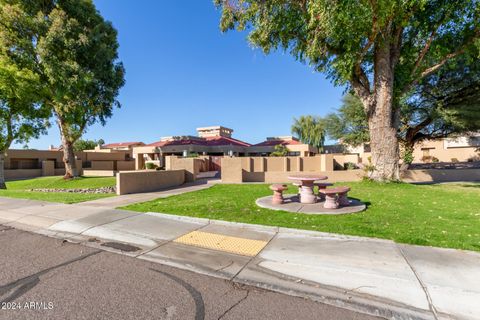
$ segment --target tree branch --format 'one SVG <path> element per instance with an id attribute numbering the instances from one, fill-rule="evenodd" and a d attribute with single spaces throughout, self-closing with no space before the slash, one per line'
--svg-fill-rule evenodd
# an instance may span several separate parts
<path id="1" fill-rule="evenodd" d="M 462 48 L 458 50 L 445 56 L 440 62 L 424 70 L 420 75 L 420 79 L 425 77 L 433 73 L 443 66 L 447 61 L 465 52 L 465 50 L 466 49 Z"/>

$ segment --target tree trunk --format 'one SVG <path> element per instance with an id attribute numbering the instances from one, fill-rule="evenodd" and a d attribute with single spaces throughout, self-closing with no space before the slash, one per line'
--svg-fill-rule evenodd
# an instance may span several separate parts
<path id="1" fill-rule="evenodd" d="M 58 124 L 60 129 L 61 137 L 63 148 L 63 159 L 65 166 L 65 174 L 64 179 L 70 179 L 80 176 L 76 166 L 76 161 L 72 143 L 67 136 L 67 131 L 64 125 L 62 120 L 58 117 Z"/>
<path id="2" fill-rule="evenodd" d="M 63 160 L 65 164 L 65 174 L 64 179 L 71 179 L 79 176 L 79 174 L 76 165 L 76 161 L 72 143 L 68 142 L 64 142 L 63 145 L 63 151 L 64 153 Z"/>
<path id="3" fill-rule="evenodd" d="M 374 168 L 370 174 L 370 178 L 377 181 L 386 181 L 399 180 L 399 148 L 397 134 L 397 121 L 394 120 L 396 116 L 393 111 L 393 87 L 394 75 L 390 52 L 388 44 L 376 48 L 375 57 L 375 87 L 374 95 L 375 101 L 368 115 L 370 138 L 370 143 L 372 155 L 372 164 Z"/>
<path id="4" fill-rule="evenodd" d="M 3 152 L 0 152 L 0 189 L 6 189 L 5 179 L 4 172 L 4 156 Z"/>

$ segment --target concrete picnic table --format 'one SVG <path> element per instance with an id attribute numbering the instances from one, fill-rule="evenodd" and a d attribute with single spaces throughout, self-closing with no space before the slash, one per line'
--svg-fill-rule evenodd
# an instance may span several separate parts
<path id="1" fill-rule="evenodd" d="M 296 175 L 292 176 L 289 176 L 288 179 L 301 182 L 300 202 L 306 204 L 311 204 L 316 203 L 316 197 L 314 193 L 314 182 L 318 180 L 325 180 L 329 178 L 327 176 L 319 175 Z"/>

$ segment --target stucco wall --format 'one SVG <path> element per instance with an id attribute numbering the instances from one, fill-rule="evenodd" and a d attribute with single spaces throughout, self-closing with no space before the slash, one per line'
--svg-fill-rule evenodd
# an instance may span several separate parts
<path id="1" fill-rule="evenodd" d="M 281 183 L 289 181 L 288 177 L 296 174 L 316 174 L 328 176 L 328 181 L 334 182 L 341 181 L 360 181 L 364 175 L 363 171 L 359 169 L 355 170 L 343 170 L 333 171 L 333 163 L 334 155 L 330 154 L 313 157 L 275 158 L 252 157 L 236 158 L 222 158 L 222 181 L 226 183 L 258 182 L 275 183 Z M 408 182 L 436 182 L 459 181 L 480 181 L 480 169 L 433 169 L 431 170 L 409 170 L 404 176 L 404 180 Z M 281 166 L 282 161 L 287 162 L 287 166 Z M 348 161 L 350 157 L 344 157 L 339 160 L 341 161 L 345 159 Z"/>
<path id="2" fill-rule="evenodd" d="M 114 177 L 116 173 L 115 171 L 111 170 L 95 170 L 85 169 L 83 173 L 84 176 L 97 177 Z"/>
<path id="3" fill-rule="evenodd" d="M 91 165 L 90 169 L 93 170 L 114 170 L 114 161 L 91 161 Z"/>
<path id="4" fill-rule="evenodd" d="M 12 170 L 6 169 L 5 171 L 4 169 L 5 180 L 14 180 L 31 178 L 40 177 L 42 174 L 42 169 L 20 169 Z"/>
<path id="5" fill-rule="evenodd" d="M 181 185 L 185 182 L 185 170 L 171 170 L 169 171 L 137 171 L 119 172 L 117 175 L 117 193 L 118 195 L 134 193 L 150 192 Z"/>
<path id="6" fill-rule="evenodd" d="M 202 167 L 205 167 L 205 160 L 201 158 L 184 158 L 172 156 L 165 157 L 166 170 L 184 170 L 186 176 L 185 178 L 187 182 L 191 182 L 196 180 L 197 175 L 201 172 Z"/>
<path id="7" fill-rule="evenodd" d="M 117 171 L 130 171 L 135 170 L 135 161 L 117 161 Z"/>
<path id="8" fill-rule="evenodd" d="M 444 170 L 436 169 L 427 169 L 425 170 L 410 170 L 406 171 L 402 177 L 404 181 L 409 182 L 444 182 L 467 181 L 480 181 L 480 169 L 442 169 Z"/>
<path id="9" fill-rule="evenodd" d="M 451 162 L 454 158 L 461 162 L 467 161 L 470 158 L 474 157 L 478 154 L 480 157 L 480 152 L 476 152 L 476 148 L 472 147 L 445 148 L 445 144 L 443 140 L 438 140 L 434 141 L 427 141 L 420 143 L 415 146 L 413 154 L 415 163 L 421 163 L 425 152 L 421 149 L 429 149 L 428 155 L 438 158 L 442 162 Z"/>
<path id="10" fill-rule="evenodd" d="M 262 182 L 269 179 L 277 181 L 276 176 L 282 176 L 282 172 L 288 174 L 299 172 L 308 173 L 326 171 L 333 171 L 333 156 L 329 154 L 310 157 L 242 157 L 232 158 L 226 157 L 222 159 L 222 181 L 234 183 L 239 183 L 243 181 L 248 182 Z"/>

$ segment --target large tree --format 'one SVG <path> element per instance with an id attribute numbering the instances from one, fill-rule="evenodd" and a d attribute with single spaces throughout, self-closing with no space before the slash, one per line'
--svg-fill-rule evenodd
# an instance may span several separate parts
<path id="1" fill-rule="evenodd" d="M 480 65 L 476 59 L 461 59 L 455 63 L 449 64 L 436 74 L 427 77 L 414 86 L 413 90 L 395 106 L 401 110 L 400 123 L 398 130 L 398 136 L 405 156 L 411 154 L 415 145 L 424 140 L 442 138 L 449 136 L 463 135 L 480 130 Z M 345 144 L 354 146 L 369 142 L 368 127 L 368 120 L 361 102 L 359 98 L 353 94 L 348 94 L 343 97 L 341 106 L 337 111 L 326 116 L 325 121 L 328 137 L 338 140 Z"/>
<path id="2" fill-rule="evenodd" d="M 319 149 L 319 151 L 323 151 L 324 144 L 325 138 L 325 132 L 324 123 L 320 117 L 308 115 L 306 116 L 300 116 L 297 120 L 295 117 L 291 129 L 292 134 L 302 142 L 309 145 L 313 146 Z"/>
<path id="3" fill-rule="evenodd" d="M 478 57 L 480 30 L 480 5 L 478 0 L 343 0 L 215 0 L 216 5 L 222 8 L 221 27 L 224 31 L 230 29 L 249 30 L 249 41 L 267 53 L 280 48 L 288 51 L 299 60 L 308 63 L 318 71 L 326 73 L 336 85 L 347 84 L 360 99 L 367 116 L 374 169 L 370 178 L 377 180 L 391 180 L 399 178 L 399 148 L 397 132 L 400 125 L 401 113 L 399 101 L 424 79 L 437 73 L 447 64 L 454 63 L 465 56 Z"/>
<path id="4" fill-rule="evenodd" d="M 329 138 L 340 141 L 342 144 L 350 146 L 357 146 L 369 141 L 368 122 L 362 103 L 355 94 L 347 93 L 342 99 L 342 104 L 336 112 L 328 114 L 324 119 L 326 131 Z"/>
<path id="5" fill-rule="evenodd" d="M 0 189 L 6 189 L 4 170 L 4 157 L 12 143 L 20 143 L 27 142 L 32 138 L 37 138 L 40 134 L 44 133 L 48 123 L 49 111 L 40 104 L 38 102 L 40 86 L 38 81 L 38 77 L 26 68 L 21 68 L 16 64 L 7 58 L 4 51 L 6 47 L 4 42 L 0 42 Z"/>
<path id="6" fill-rule="evenodd" d="M 118 50 L 117 33 L 110 22 L 104 20 L 95 7 L 91 0 L 46 0 L 40 1 L 18 0 L 1 0 L 3 9 L 7 13 L 0 26 L 8 37 L 21 38 L 10 53 L 17 60 L 23 59 L 33 61 L 32 70 L 39 76 L 45 90 L 42 103 L 49 107 L 54 115 L 61 134 L 67 178 L 78 176 L 73 146 L 89 126 L 97 122 L 103 125 L 112 114 L 113 108 L 120 105 L 117 98 L 120 89 L 124 83 L 124 68 L 118 61 Z"/>

